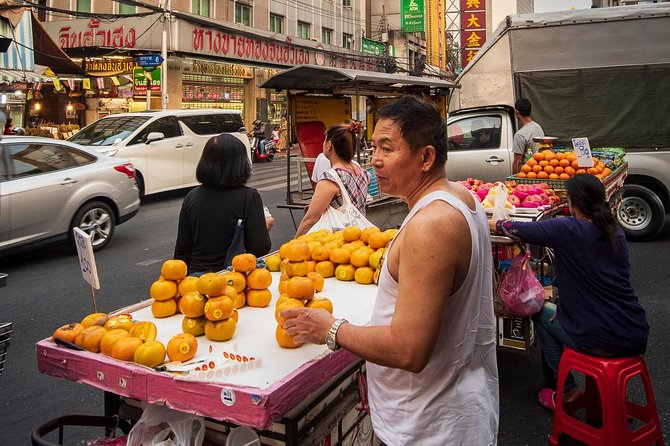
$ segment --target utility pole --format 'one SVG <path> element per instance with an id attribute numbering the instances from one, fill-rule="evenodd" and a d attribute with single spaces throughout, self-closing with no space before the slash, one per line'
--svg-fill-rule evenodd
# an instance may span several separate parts
<path id="1" fill-rule="evenodd" d="M 167 32 L 170 21 L 171 0 L 163 0 L 163 26 L 161 40 L 161 55 L 163 59 L 161 67 L 161 73 L 162 109 L 165 110 L 168 108 L 168 94 L 167 89 L 168 67 L 167 40 Z"/>

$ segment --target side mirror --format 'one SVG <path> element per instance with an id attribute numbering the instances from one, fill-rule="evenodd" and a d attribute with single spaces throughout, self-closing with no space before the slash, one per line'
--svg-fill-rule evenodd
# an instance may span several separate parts
<path id="1" fill-rule="evenodd" d="M 164 134 L 161 132 L 150 132 L 147 136 L 145 141 L 147 144 L 152 142 L 157 141 L 164 139 Z"/>
<path id="2" fill-rule="evenodd" d="M 246 134 L 247 132 L 247 130 L 245 126 L 243 126 L 238 129 L 239 134 L 240 133 L 242 133 Z"/>

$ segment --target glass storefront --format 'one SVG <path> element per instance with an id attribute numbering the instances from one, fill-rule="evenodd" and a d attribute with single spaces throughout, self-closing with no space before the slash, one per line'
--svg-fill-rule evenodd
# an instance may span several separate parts
<path id="1" fill-rule="evenodd" d="M 185 63 L 182 75 L 182 109 L 214 108 L 240 110 L 244 115 L 244 106 L 245 90 L 247 83 L 252 77 L 252 71 L 250 67 L 228 64 L 222 64 L 211 62 L 190 61 Z"/>

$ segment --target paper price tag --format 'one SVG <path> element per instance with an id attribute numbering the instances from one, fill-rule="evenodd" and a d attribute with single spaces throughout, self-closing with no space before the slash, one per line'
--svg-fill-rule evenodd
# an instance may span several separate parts
<path id="1" fill-rule="evenodd" d="M 84 280 L 90 284 L 95 289 L 100 289 L 100 287 L 95 260 L 94 254 L 91 242 L 90 236 L 79 228 L 75 227 L 73 230 L 80 266 Z"/>
<path id="2" fill-rule="evenodd" d="M 592 155 L 588 138 L 584 137 L 585 138 L 572 138 L 572 142 L 574 150 L 578 163 L 579 167 L 593 167 L 593 162 Z"/>

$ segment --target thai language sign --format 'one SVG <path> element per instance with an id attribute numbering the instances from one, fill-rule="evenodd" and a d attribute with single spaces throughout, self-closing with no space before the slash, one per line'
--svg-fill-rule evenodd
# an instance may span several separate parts
<path id="1" fill-rule="evenodd" d="M 485 0 L 461 0 L 461 21 L 460 25 L 461 31 L 461 66 L 464 67 L 474 58 L 486 41 L 486 5 Z"/>
<path id="2" fill-rule="evenodd" d="M 410 33 L 415 32 L 425 32 L 425 15 L 424 0 L 401 0 L 401 25 L 402 31 Z"/>

